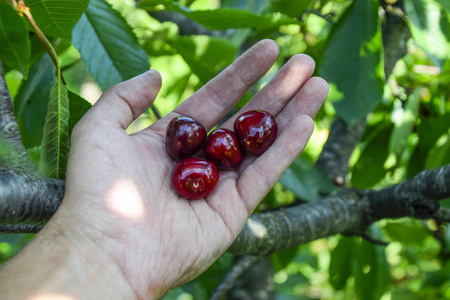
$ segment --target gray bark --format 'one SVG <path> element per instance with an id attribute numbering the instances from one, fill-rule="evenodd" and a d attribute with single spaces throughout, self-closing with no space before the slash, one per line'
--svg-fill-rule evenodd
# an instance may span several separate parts
<path id="1" fill-rule="evenodd" d="M 235 254 L 258 255 L 265 255 L 312 241 L 321 238 L 341 233 L 350 234 L 360 234 L 372 223 L 383 218 L 398 218 L 410 216 L 424 219 L 443 215 L 443 211 L 439 209 L 439 200 L 450 197 L 450 164 L 437 169 L 424 171 L 412 179 L 405 182 L 380 191 L 362 191 L 348 190 L 342 194 L 325 198 L 317 202 L 313 202 L 269 212 L 252 215 L 237 238 L 228 251 Z"/>
<path id="2" fill-rule="evenodd" d="M 274 277 L 275 273 L 269 256 L 265 256 L 254 263 L 241 275 L 228 293 L 226 299 L 229 300 L 271 300 L 275 299 L 275 288 Z"/>
<path id="3" fill-rule="evenodd" d="M 13 111 L 12 99 L 6 85 L 6 81 L 3 72 L 2 64 L 0 61 L 0 126 L 1 134 L 11 149 L 11 157 L 2 160 L 2 165 L 0 165 L 0 224 L 6 225 L 0 228 L 0 231 L 16 232 L 20 227 L 20 230 L 37 230 L 27 226 L 18 227 L 13 225 L 25 225 L 42 224 L 49 220 L 58 207 L 64 194 L 64 189 L 65 185 L 63 181 L 55 180 L 42 177 L 37 171 L 32 163 L 27 157 L 27 153 L 22 143 L 20 135 Z"/>

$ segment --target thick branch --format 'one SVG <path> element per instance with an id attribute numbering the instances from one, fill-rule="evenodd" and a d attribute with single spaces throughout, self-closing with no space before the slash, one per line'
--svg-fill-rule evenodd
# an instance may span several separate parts
<path id="1" fill-rule="evenodd" d="M 385 60 L 384 69 L 386 78 L 388 78 L 392 72 L 397 61 L 407 53 L 407 42 L 411 36 L 409 28 L 404 18 L 403 9 L 403 0 L 399 0 L 391 5 L 384 3 L 383 7 L 385 8 L 386 16 L 382 28 L 382 32 L 384 51 L 384 62 Z"/>
<path id="2" fill-rule="evenodd" d="M 308 203 L 276 211 L 252 215 L 237 238 L 228 251 L 235 254 L 262 255 L 275 252 L 339 233 L 360 233 L 369 225 L 377 220 L 385 218 L 397 218 L 411 216 L 422 218 L 433 217 L 439 209 L 438 201 L 450 197 L 450 164 L 437 169 L 424 171 L 408 181 L 380 191 L 368 191 L 352 194 L 348 193 L 329 197 L 317 202 Z"/>
<path id="3" fill-rule="evenodd" d="M 316 163 L 316 167 L 325 174 L 338 185 L 344 185 L 344 180 L 349 170 L 349 165 L 348 163 L 351 155 L 356 145 L 360 139 L 366 124 L 365 118 L 359 121 L 352 126 L 347 125 L 344 120 L 337 117 L 331 126 L 328 140 L 325 144 L 321 153 Z"/>
<path id="4" fill-rule="evenodd" d="M 3 160 L 9 167 L 21 170 L 29 170 L 29 172 L 36 172 L 34 165 L 27 157 L 27 153 L 23 145 L 13 111 L 13 104 L 11 95 L 7 87 L 5 78 L 4 76 L 2 63 L 0 60 L 0 138 L 5 139 L 11 149 L 12 157 Z"/>
<path id="5" fill-rule="evenodd" d="M 42 224 L 48 221 L 60 205 L 64 194 L 65 185 L 63 181 L 44 178 L 38 175 L 34 176 L 27 173 L 18 173 L 8 169 L 0 169 L 0 224 Z"/>
<path id="6" fill-rule="evenodd" d="M 348 232 L 362 227 L 362 221 L 361 210 L 358 206 L 358 201 L 354 200 L 345 199 L 338 196 L 333 196 L 317 202 L 303 204 L 289 208 L 270 212 L 252 215 L 237 238 L 228 251 L 235 254 L 263 255 L 279 251 L 283 249 L 289 248 L 328 236 L 344 232 Z"/>
<path id="7" fill-rule="evenodd" d="M 0 234 L 5 233 L 5 234 L 20 233 L 37 233 L 41 230 L 42 226 L 36 225 L 4 225 L 0 224 Z"/>
<path id="8" fill-rule="evenodd" d="M 373 191 L 366 194 L 365 199 L 370 205 L 368 208 L 367 223 L 371 223 L 384 218 L 396 218 L 406 216 L 412 216 L 423 219 L 433 217 L 439 209 L 438 200 L 444 199 L 450 197 L 450 165 L 433 170 L 429 170 L 422 172 L 410 180 L 379 191 Z"/>
<path id="9" fill-rule="evenodd" d="M 0 132 L 12 149 L 12 157 L 8 159 L 3 159 L 4 166 L 0 166 L 0 224 L 3 224 L 4 228 L 13 228 L 12 225 L 27 224 L 41 224 L 49 220 L 58 207 L 62 199 L 64 192 L 64 182 L 45 178 L 39 175 L 32 162 L 27 159 L 27 153 L 22 144 L 20 135 L 13 111 L 12 98 L 7 88 L 2 66 L 0 61 Z M 23 231 L 27 230 L 34 231 L 33 227 L 23 226 L 19 229 Z"/>
<path id="10" fill-rule="evenodd" d="M 0 60 L 0 129 L 3 135 L 12 145 L 15 148 L 26 154 L 26 152 L 22 144 L 20 135 L 18 127 L 14 116 L 13 109 L 12 98 L 7 87 L 5 78 L 4 76 L 2 63 Z"/>

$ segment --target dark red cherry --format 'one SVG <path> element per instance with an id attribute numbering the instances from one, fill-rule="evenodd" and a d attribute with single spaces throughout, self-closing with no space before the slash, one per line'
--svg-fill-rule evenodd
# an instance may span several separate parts
<path id="1" fill-rule="evenodd" d="M 183 159 L 192 156 L 202 149 L 207 136 L 207 132 L 203 125 L 202 125 L 191 117 L 183 116 L 178 116 L 172 119 L 167 128 L 165 143 L 167 152 L 175 159 Z"/>
<path id="2" fill-rule="evenodd" d="M 211 162 L 207 160 L 198 158 L 186 158 L 186 159 L 179 161 L 175 166 L 172 176 L 172 183 L 175 190 L 181 197 L 190 200 L 195 200 L 203 198 L 207 196 L 212 192 L 216 185 L 219 177 L 219 173 L 217 167 Z"/>
<path id="3" fill-rule="evenodd" d="M 231 169 L 235 168 L 241 164 L 242 160 L 242 154 L 237 136 L 233 131 L 226 129 L 221 128 L 211 132 L 208 137 L 205 144 L 203 151 L 207 159 L 211 161 L 220 169 Z"/>
<path id="4" fill-rule="evenodd" d="M 269 112 L 258 110 L 253 110 L 244 113 L 237 118 L 234 123 L 234 129 L 239 139 L 242 149 L 247 152 L 253 154 L 260 154 L 267 150 L 269 146 L 273 143 L 277 135 L 278 129 L 277 124 L 273 116 Z"/>

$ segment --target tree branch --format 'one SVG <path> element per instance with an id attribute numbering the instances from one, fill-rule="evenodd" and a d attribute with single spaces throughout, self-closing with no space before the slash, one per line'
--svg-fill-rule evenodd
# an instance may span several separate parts
<path id="1" fill-rule="evenodd" d="M 348 190 L 344 193 L 335 196 L 331 196 L 316 202 L 312 202 L 276 211 L 252 215 L 237 238 L 228 251 L 235 254 L 263 255 L 275 252 L 339 233 L 354 234 L 359 234 L 372 223 L 383 218 L 397 218 L 411 216 L 422 218 L 434 217 L 439 207 L 438 201 L 450 197 L 450 164 L 437 169 L 424 171 L 410 180 L 380 191 L 356 191 Z"/>
<path id="2" fill-rule="evenodd" d="M 4 75 L 3 66 L 0 60 L 0 134 L 6 141 L 11 148 L 14 153 L 14 157 L 19 163 L 14 166 L 27 169 L 34 170 L 33 164 L 27 158 L 27 153 L 22 143 L 21 137 L 19 131 L 15 118 L 13 111 L 13 104 L 11 95 L 7 87 L 6 82 Z"/>
<path id="3" fill-rule="evenodd" d="M 42 224 L 49 220 L 58 207 L 64 194 L 65 183 L 61 181 L 45 178 L 38 173 L 33 164 L 27 157 L 27 153 L 22 143 L 20 135 L 13 111 L 12 98 L 7 88 L 2 65 L 0 61 L 0 127 L 1 133 L 12 150 L 11 157 L 6 159 L 2 160 L 3 165 L 0 165 L 0 223 L 7 228 L 13 228 L 12 225 L 27 224 Z M 29 230 L 34 231 L 33 227 L 23 226 L 20 230 Z"/>
<path id="4" fill-rule="evenodd" d="M 423 219 L 433 217 L 439 209 L 438 201 L 450 197 L 450 165 L 448 165 L 437 169 L 424 171 L 407 181 L 379 191 L 375 191 L 367 192 L 362 200 L 368 203 L 366 219 L 365 223 L 369 224 L 375 221 L 385 218 L 397 218 L 407 216 L 412 216 Z"/>
<path id="5" fill-rule="evenodd" d="M 223 299 L 227 292 L 231 289 L 238 278 L 248 269 L 256 262 L 263 258 L 259 256 L 243 256 L 234 264 L 221 283 L 213 292 L 209 300 L 216 300 Z"/>
<path id="6" fill-rule="evenodd" d="M 389 77 L 393 70 L 397 61 L 407 53 L 407 42 L 411 36 L 409 28 L 404 18 L 403 7 L 403 0 L 399 0 L 392 4 L 388 4 L 384 1 L 382 1 L 382 5 L 386 12 L 386 16 L 382 26 L 382 33 L 384 52 L 384 68 L 386 79 Z"/>
<path id="7" fill-rule="evenodd" d="M 36 225 L 1 225 L 0 223 L 0 234 L 5 233 L 3 234 L 22 233 L 37 233 L 41 230 L 42 226 Z"/>
<path id="8" fill-rule="evenodd" d="M 312 241 L 324 237 L 344 232 L 349 232 L 362 227 L 362 222 L 361 209 L 358 208 L 358 201 L 338 196 L 332 196 L 319 201 L 270 212 L 252 215 L 235 241 L 227 251 L 234 254 L 265 255 Z"/>
<path id="9" fill-rule="evenodd" d="M 42 224 L 48 221 L 60 205 L 64 194 L 65 185 L 64 181 L 45 178 L 38 175 L 31 175 L 25 172 L 21 173 L 13 171 L 9 169 L 4 169 L 0 168 L 0 224 L 16 225 L 19 224 Z"/>
<path id="10" fill-rule="evenodd" d="M 229 292 L 225 295 L 227 300 L 275 300 L 275 288 L 274 277 L 275 273 L 270 256 L 264 256 L 249 267 L 236 281 Z"/>
<path id="11" fill-rule="evenodd" d="M 336 118 L 331 126 L 329 136 L 317 161 L 316 162 L 316 167 L 330 178 L 336 185 L 340 186 L 344 185 L 346 176 L 349 170 L 349 159 L 356 145 L 359 141 L 364 130 L 366 122 L 365 118 L 357 122 L 352 126 L 347 125 L 341 118 Z"/>

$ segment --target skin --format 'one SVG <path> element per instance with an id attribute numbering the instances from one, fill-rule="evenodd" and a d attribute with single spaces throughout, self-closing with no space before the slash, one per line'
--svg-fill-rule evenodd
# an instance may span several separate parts
<path id="1" fill-rule="evenodd" d="M 65 194 L 62 204 L 51 220 L 27 247 L 0 269 L 0 289 L 4 299 L 158 299 L 170 290 L 196 277 L 212 264 L 231 244 L 254 209 L 276 182 L 283 172 L 303 150 L 313 130 L 313 119 L 328 94 L 328 84 L 321 78 L 311 78 L 315 65 L 311 58 L 301 54 L 293 57 L 245 107 L 221 126 L 231 130 L 236 117 L 247 110 L 258 109 L 269 111 L 276 119 L 279 129 L 277 141 L 260 157 L 247 157 L 237 170 L 221 172 L 217 187 L 206 199 L 190 201 L 181 198 L 172 190 L 170 176 L 175 161 L 165 151 L 164 141 L 166 128 L 171 119 L 180 114 L 192 116 L 210 130 L 234 105 L 255 82 L 266 73 L 275 61 L 279 50 L 274 41 L 263 40 L 251 48 L 231 65 L 169 114 L 142 131 L 129 135 L 125 131 L 132 121 L 145 111 L 154 100 L 160 88 L 161 79 L 157 71 L 150 71 L 109 89 L 82 119 L 73 131 Z"/>

